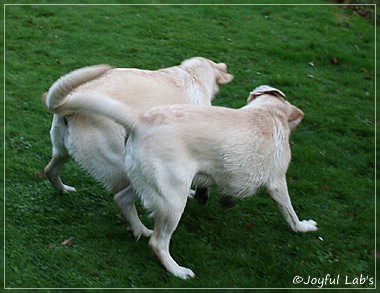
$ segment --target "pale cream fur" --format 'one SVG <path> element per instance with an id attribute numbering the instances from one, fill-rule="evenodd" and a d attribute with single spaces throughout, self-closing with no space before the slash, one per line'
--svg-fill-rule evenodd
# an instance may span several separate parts
<path id="1" fill-rule="evenodd" d="M 54 83 L 43 99 L 49 111 L 56 113 L 56 109 L 65 104 L 72 95 L 81 95 L 101 94 L 125 104 L 138 111 L 144 111 L 158 105 L 177 104 L 211 105 L 211 101 L 218 90 L 218 85 L 230 82 L 234 77 L 227 72 L 227 66 L 223 63 L 217 63 L 205 58 L 195 57 L 184 61 L 180 65 L 153 71 L 130 68 L 112 68 L 108 65 L 99 65 L 82 68 L 69 73 Z M 45 169 L 45 173 L 55 188 L 62 192 L 76 191 L 74 187 L 63 184 L 60 175 L 61 169 L 71 156 L 98 181 L 104 185 L 108 190 L 115 194 L 114 200 L 127 220 L 136 239 L 142 235 L 148 236 L 152 233 L 139 221 L 134 204 L 134 198 L 130 197 L 128 191 L 129 181 L 123 164 L 125 144 L 128 134 L 122 126 L 111 119 L 94 113 L 75 113 L 65 117 L 61 115 L 54 114 L 50 135 L 53 147 L 53 157 Z"/>
<path id="2" fill-rule="evenodd" d="M 171 236 L 177 226 L 185 207 L 189 188 L 193 182 L 206 186 L 215 186 L 221 194 L 242 198 L 253 195 L 259 187 L 264 187 L 277 203 L 290 227 L 297 232 L 317 231 L 317 224 L 312 220 L 300 221 L 292 206 L 285 177 L 291 157 L 289 142 L 290 131 L 296 128 L 303 118 L 303 112 L 285 100 L 283 92 L 268 86 L 261 86 L 251 92 L 246 106 L 240 109 L 207 106 L 199 107 L 188 105 L 176 105 L 155 107 L 143 113 L 131 109 L 126 105 L 102 95 L 76 94 L 70 97 L 65 104 L 55 110 L 59 113 L 69 114 L 78 111 L 91 111 L 108 116 L 126 127 L 130 134 L 125 153 L 125 168 L 131 183 L 129 190 L 129 197 L 134 198 L 136 192 L 146 208 L 151 211 L 155 221 L 154 231 L 149 243 L 165 268 L 174 275 L 183 279 L 193 277 L 194 273 L 189 269 L 178 265 L 169 253 L 169 244 Z"/>

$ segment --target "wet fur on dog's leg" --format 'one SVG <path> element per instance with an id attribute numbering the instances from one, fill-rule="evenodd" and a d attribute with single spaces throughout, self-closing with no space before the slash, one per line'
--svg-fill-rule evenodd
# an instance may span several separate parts
<path id="1" fill-rule="evenodd" d="M 268 191 L 273 199 L 275 200 L 288 224 L 289 224 L 293 231 L 297 232 L 301 232 L 316 231 L 317 229 L 317 223 L 312 220 L 306 220 L 300 221 L 292 206 L 290 198 L 288 191 L 285 175 L 275 179 L 270 183 L 268 187 Z"/>
<path id="2" fill-rule="evenodd" d="M 115 203 L 130 226 L 130 228 L 136 241 L 140 239 L 141 236 L 148 237 L 152 235 L 153 231 L 145 227 L 140 220 L 138 216 L 136 208 L 134 204 L 138 197 L 130 186 L 126 188 L 115 194 L 114 199 Z"/>

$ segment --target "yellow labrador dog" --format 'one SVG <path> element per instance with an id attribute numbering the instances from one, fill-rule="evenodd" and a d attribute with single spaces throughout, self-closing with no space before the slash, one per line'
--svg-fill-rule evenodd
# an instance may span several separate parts
<path id="1" fill-rule="evenodd" d="M 129 106 L 134 111 L 144 111 L 158 105 L 179 104 L 211 105 L 211 101 L 218 90 L 218 85 L 230 82 L 234 77 L 227 72 L 227 66 L 223 63 L 217 63 L 205 58 L 196 57 L 183 61 L 180 65 L 154 71 L 128 68 L 112 68 L 107 65 L 100 65 L 82 68 L 67 74 L 54 83 L 43 99 L 49 111 L 54 113 L 56 109 L 65 104 L 72 95 L 91 95 L 102 94 Z M 128 222 L 135 238 L 139 239 L 141 235 L 148 236 L 152 233 L 139 220 L 133 201 L 128 196 L 127 189 L 129 182 L 123 162 L 124 158 L 125 142 L 128 135 L 124 127 L 107 117 L 93 113 L 85 113 L 81 112 L 66 116 L 54 114 L 50 135 L 53 147 L 53 154 L 51 160 L 45 169 L 45 173 L 54 187 L 61 192 L 76 191 L 73 187 L 63 184 L 60 177 L 61 169 L 71 156 L 97 180 L 103 184 L 108 190 L 115 194 L 114 200 Z"/>
<path id="2" fill-rule="evenodd" d="M 250 93 L 247 105 L 240 109 L 234 109 L 219 107 L 197 107 L 190 105 L 176 105 L 155 107 L 145 112 L 138 112 L 123 104 L 108 97 L 97 94 L 75 94 L 68 98 L 65 104 L 55 110 L 61 114 L 68 114 L 78 111 L 91 111 L 110 117 L 125 127 L 130 134 L 125 151 L 125 169 L 131 181 L 131 186 L 128 190 L 129 198 L 134 199 L 136 192 L 146 208 L 150 210 L 155 220 L 154 231 L 149 243 L 165 268 L 174 275 L 183 279 L 193 277 L 194 273 L 189 269 L 178 265 L 169 253 L 169 244 L 171 236 L 177 226 L 185 207 L 188 193 L 193 181 L 206 186 L 216 186 L 221 194 L 233 195 L 240 198 L 252 195 L 261 187 L 265 187 L 278 205 L 290 227 L 297 232 L 317 231 L 317 223 L 312 220 L 300 221 L 292 206 L 285 177 L 291 158 L 289 139 L 290 134 L 302 120 L 303 112 L 285 100 L 285 96 L 280 90 L 267 86 L 260 86 Z"/>

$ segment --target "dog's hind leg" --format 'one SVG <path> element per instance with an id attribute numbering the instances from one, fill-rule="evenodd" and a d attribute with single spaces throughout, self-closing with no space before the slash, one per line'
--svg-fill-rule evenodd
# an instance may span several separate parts
<path id="1" fill-rule="evenodd" d="M 161 195 L 154 195 L 156 199 L 160 197 L 160 201 L 157 205 L 157 208 L 154 212 L 155 225 L 153 233 L 149 242 L 151 248 L 160 260 L 163 266 L 171 273 L 177 277 L 184 279 L 187 279 L 195 275 L 190 269 L 179 266 L 175 260 L 170 256 L 169 249 L 170 239 L 178 224 L 185 207 L 187 198 L 186 191 L 181 195 L 172 195 L 169 200 L 164 200 Z"/>
<path id="2" fill-rule="evenodd" d="M 316 221 L 310 220 L 306 220 L 300 221 L 298 217 L 293 208 L 288 191 L 286 180 L 284 175 L 282 178 L 275 179 L 270 183 L 268 187 L 268 191 L 272 197 L 277 203 L 284 217 L 292 229 L 296 232 L 305 232 L 314 231 L 318 230 Z"/>
<path id="3" fill-rule="evenodd" d="M 137 195 L 130 186 L 126 188 L 115 194 L 114 201 L 117 206 L 128 223 L 135 239 L 139 240 L 141 236 L 148 237 L 152 235 L 153 231 L 146 228 L 140 220 L 138 216 L 136 208 L 134 204 L 137 199 Z"/>
<path id="4" fill-rule="evenodd" d="M 52 158 L 48 164 L 45 168 L 44 171 L 49 180 L 56 190 L 65 193 L 76 191 L 76 188 L 63 184 L 63 183 L 60 177 L 60 172 L 64 165 L 69 159 L 69 155 L 64 145 L 65 133 L 67 130 L 67 122 L 63 116 L 54 115 L 52 126 L 50 133 L 51 140 L 53 148 L 52 154 Z"/>
<path id="5" fill-rule="evenodd" d="M 60 177 L 60 172 L 64 164 L 68 161 L 69 157 L 68 155 L 63 154 L 56 155 L 58 154 L 53 154 L 53 156 L 49 163 L 45 168 L 44 171 L 49 180 L 56 190 L 62 192 L 62 193 L 75 192 L 76 190 L 75 188 L 64 184 L 63 183 Z"/>

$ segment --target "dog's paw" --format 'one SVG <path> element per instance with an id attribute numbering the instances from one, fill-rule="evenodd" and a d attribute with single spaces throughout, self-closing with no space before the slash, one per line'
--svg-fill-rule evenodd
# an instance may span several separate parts
<path id="1" fill-rule="evenodd" d="M 143 231 L 142 231 L 141 235 L 145 237 L 149 237 L 153 234 L 153 230 L 149 229 L 148 229 L 144 227 Z"/>
<path id="2" fill-rule="evenodd" d="M 62 188 L 61 192 L 62 190 L 62 193 L 65 193 L 76 192 L 76 188 L 66 185 L 63 184 Z"/>
<path id="3" fill-rule="evenodd" d="M 141 237 L 141 236 L 145 237 L 149 237 L 153 234 L 153 230 L 148 229 L 145 227 L 140 228 L 142 229 L 134 230 L 130 228 L 128 229 L 130 234 L 131 234 L 136 241 L 138 241 Z"/>
<path id="4" fill-rule="evenodd" d="M 318 230 L 317 223 L 314 221 L 310 219 L 311 220 L 304 220 L 299 222 L 297 226 L 297 232 L 305 232 L 314 231 Z"/>
<path id="5" fill-rule="evenodd" d="M 180 278 L 184 280 L 191 278 L 193 278 L 195 275 L 193 271 L 187 268 L 179 266 L 176 270 L 172 272 L 173 275 Z"/>

